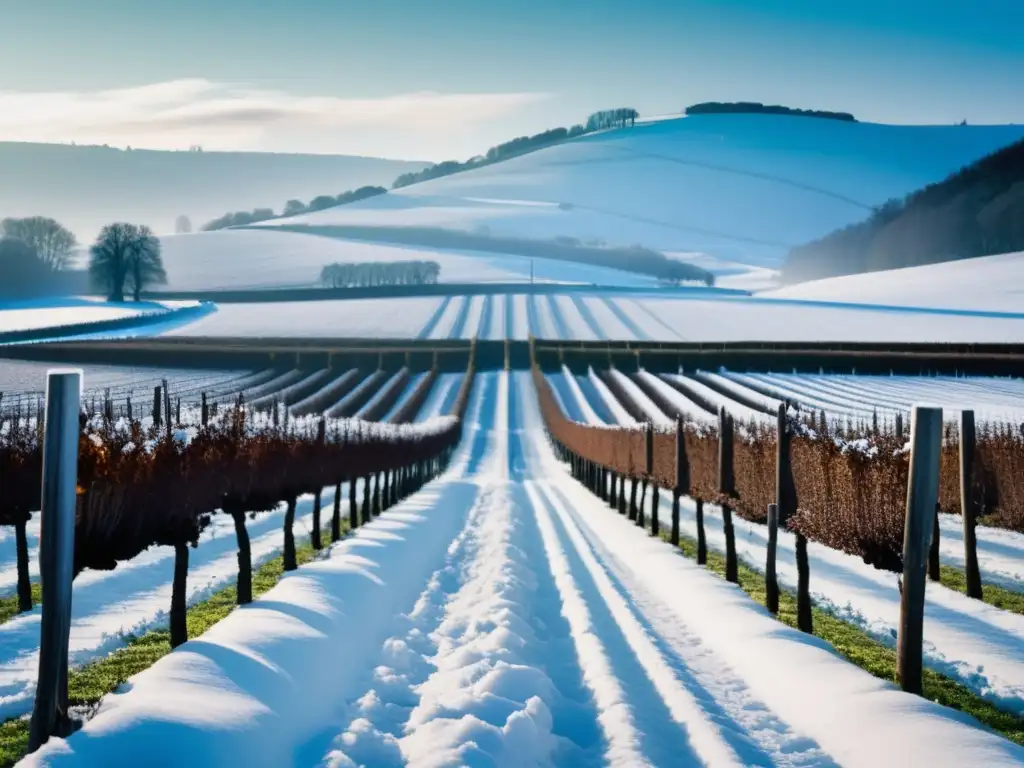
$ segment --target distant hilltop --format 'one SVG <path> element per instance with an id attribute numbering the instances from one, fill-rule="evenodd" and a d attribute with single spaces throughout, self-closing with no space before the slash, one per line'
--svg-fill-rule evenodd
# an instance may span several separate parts
<path id="1" fill-rule="evenodd" d="M 690 106 L 685 109 L 685 115 L 714 114 L 769 114 L 824 118 L 849 122 L 858 122 L 851 113 L 820 110 L 806 110 L 777 105 L 767 105 L 757 102 L 705 102 Z"/>
<path id="2" fill-rule="evenodd" d="M 167 151 L 59 144 L 0 142 L 0 217 L 49 216 L 73 231 L 81 243 L 90 243 L 103 225 L 117 220 L 149 225 L 157 234 L 173 232 L 177 218 L 186 216 L 196 225 L 222 215 L 226 209 L 270 207 L 292 197 L 306 199 L 329 192 L 335 194 L 368 185 L 390 185 L 396 176 L 428 167 L 429 163 L 354 156 L 182 150 Z"/>

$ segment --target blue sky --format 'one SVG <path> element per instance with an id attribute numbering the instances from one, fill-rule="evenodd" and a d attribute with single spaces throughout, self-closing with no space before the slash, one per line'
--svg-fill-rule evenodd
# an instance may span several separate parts
<path id="1" fill-rule="evenodd" d="M 583 120 L 591 110 L 629 104 L 644 114 L 668 114 L 696 101 L 742 99 L 851 111 L 862 119 L 898 123 L 1024 122 L 1024 4 L 1016 0 L 850 0 L 673 0 L 524 0 L 503 3 L 456 0 L 300 0 L 139 2 L 134 0 L 4 2 L 5 45 L 0 48 L 0 139 L 92 142 L 173 148 L 199 142 L 208 148 L 357 153 L 432 160 L 468 156 L 515 135 Z"/>

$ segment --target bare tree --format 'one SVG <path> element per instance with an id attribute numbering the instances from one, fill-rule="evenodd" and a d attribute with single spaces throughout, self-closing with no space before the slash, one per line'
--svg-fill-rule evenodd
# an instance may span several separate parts
<path id="1" fill-rule="evenodd" d="M 158 284 L 166 284 L 167 278 L 162 262 L 161 243 L 148 226 L 141 226 L 136 229 L 135 237 L 129 247 L 128 256 L 128 282 L 133 292 L 133 300 L 139 302 L 142 290 L 151 285 Z"/>
<path id="2" fill-rule="evenodd" d="M 67 267 L 71 259 L 71 254 L 77 243 L 75 235 L 54 219 L 40 216 L 24 218 L 6 218 L 0 225 L 4 235 L 22 240 L 32 249 L 38 259 L 53 271 L 57 271 Z"/>
<path id="3" fill-rule="evenodd" d="M 126 286 L 131 288 L 135 300 L 139 301 L 141 292 L 147 285 L 166 283 L 166 275 L 162 262 L 160 241 L 153 234 L 149 227 L 125 223 L 114 223 L 105 226 L 101 231 L 96 242 L 91 248 L 89 270 L 94 286 L 104 291 L 111 302 L 123 302 Z"/>

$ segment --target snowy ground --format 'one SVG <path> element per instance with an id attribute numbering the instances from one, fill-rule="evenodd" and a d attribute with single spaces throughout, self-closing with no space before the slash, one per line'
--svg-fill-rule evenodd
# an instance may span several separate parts
<path id="1" fill-rule="evenodd" d="M 84 571 L 74 582 L 69 660 L 73 668 L 97 659 L 124 645 L 129 636 L 166 623 L 171 597 L 174 556 L 173 547 L 154 547 L 112 571 Z M 38 667 L 38 651 L 41 609 L 37 608 L 0 625 L 0 720 L 30 712 Z M 226 515 L 214 515 L 212 525 L 202 534 L 199 547 L 191 552 L 188 579 L 188 604 L 199 602 L 217 590 L 234 582 L 237 576 L 237 548 L 233 522 Z M 254 566 L 278 554 L 283 544 L 284 506 L 247 522 Z M 3 528 L 0 540 L 0 587 L 10 590 L 16 582 L 14 529 Z M 308 533 L 312 514 L 312 496 L 303 497 L 299 501 L 294 529 L 297 536 Z M 28 526 L 31 574 L 38 576 L 39 515 Z M 325 490 L 322 503 L 329 513 L 333 500 L 333 487 Z M 347 500 L 347 486 L 343 486 L 343 497 Z"/>
<path id="2" fill-rule="evenodd" d="M 971 310 L 1022 315 L 1024 308 L 1024 253 L 1012 253 L 909 268 L 883 271 L 805 282 L 763 293 L 765 297 L 818 301 Z"/>
<path id="3" fill-rule="evenodd" d="M 26 765 L 176 763 L 187 759 L 190 765 L 556 766 L 777 765 L 1017 765 L 1024 761 L 1024 750 L 976 726 L 968 716 L 900 692 L 844 661 L 824 643 L 779 624 L 738 589 L 694 565 L 615 514 L 576 484 L 550 454 L 528 374 L 483 374 L 471 398 L 468 430 L 449 473 L 331 550 L 329 557 L 285 577 L 274 589 L 132 679 L 122 693 L 107 698 L 96 717 L 69 740 L 52 740 Z"/>
<path id="4" fill-rule="evenodd" d="M 531 259 L 519 256 L 467 251 L 449 251 L 337 239 L 301 233 L 276 231 L 272 228 L 225 230 L 163 237 L 163 257 L 170 283 L 163 289 L 174 291 L 208 291 L 222 289 L 310 288 L 318 286 L 322 267 L 335 262 L 388 262 L 417 260 L 436 261 L 441 265 L 440 281 L 456 283 L 530 282 Z M 653 285 L 655 279 L 617 270 L 543 259 L 533 259 L 533 277 L 538 282 L 592 283 L 614 285 Z"/>
<path id="5" fill-rule="evenodd" d="M 720 378 L 735 386 L 747 396 L 760 397 L 743 384 L 752 383 L 800 404 L 805 409 L 824 410 L 829 414 L 871 419 L 876 409 L 880 418 L 892 419 L 895 411 L 908 413 L 914 404 L 928 403 L 942 407 L 945 420 L 957 421 L 961 410 L 974 410 L 977 421 L 1008 421 L 1012 423 L 1024 423 L 1024 379 L 1014 378 L 937 376 L 933 377 L 841 375 L 728 373 Z M 732 411 L 735 407 L 726 403 Z"/>
<path id="6" fill-rule="evenodd" d="M 725 262 L 776 267 L 789 246 L 805 242 L 868 216 L 871 207 L 940 179 L 976 159 L 1023 136 L 1024 126 L 896 126 L 765 115 L 702 115 L 598 133 L 497 164 L 418 184 L 349 205 L 266 223 L 266 227 L 300 223 L 315 225 L 430 226 L 545 239 L 560 236 L 627 246 L 635 243 L 681 253 L 708 254 Z"/>
<path id="7" fill-rule="evenodd" d="M 155 312 L 166 311 L 166 307 L 145 303 L 141 307 L 132 303 L 112 304 L 82 300 L 68 299 L 4 305 L 0 303 L 0 332 L 19 331 L 103 321 L 117 319 Z"/>
<path id="8" fill-rule="evenodd" d="M 994 317 L 985 312 L 922 311 L 705 294 L 678 295 L 650 294 L 624 295 L 597 291 L 582 294 L 469 296 L 230 304 L 189 324 L 169 330 L 167 336 L 252 336 L 277 337 L 300 336 L 379 338 L 507 338 L 524 340 L 531 334 L 542 339 L 690 341 L 754 341 L 759 340 L 864 342 L 1024 342 L 1024 313 L 1014 317 Z"/>

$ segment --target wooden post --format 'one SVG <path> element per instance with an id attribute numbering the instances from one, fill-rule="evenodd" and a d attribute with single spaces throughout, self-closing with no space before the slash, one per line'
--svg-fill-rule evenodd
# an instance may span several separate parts
<path id="1" fill-rule="evenodd" d="M 40 547 L 39 554 L 42 602 L 38 675 L 33 709 L 29 727 L 29 751 L 35 751 L 60 728 L 64 728 L 68 719 L 67 680 L 69 641 L 71 620 L 78 455 L 80 397 L 82 375 L 80 371 L 55 370 L 48 373 L 43 444 Z"/>
<path id="2" fill-rule="evenodd" d="M 612 469 L 610 472 L 610 485 L 608 499 L 609 506 L 614 509 L 617 507 L 616 485 L 617 481 L 617 475 Z"/>
<path id="3" fill-rule="evenodd" d="M 673 489 L 673 501 L 670 537 L 670 543 L 674 546 L 678 546 L 680 539 L 680 497 L 689 491 L 689 470 L 686 451 L 682 417 L 677 415 L 676 423 L 675 444 L 676 465 L 675 470 L 675 483 Z"/>
<path id="4" fill-rule="evenodd" d="M 152 413 L 153 422 L 155 426 L 159 427 L 161 423 L 161 406 L 162 402 L 161 387 L 158 385 L 154 387 L 154 391 Z"/>
<path id="5" fill-rule="evenodd" d="M 283 552 L 283 570 L 290 571 L 297 569 L 296 551 L 293 526 L 295 517 L 296 505 L 296 497 L 293 495 L 287 499 L 287 506 L 283 526 L 284 545 Z"/>
<path id="6" fill-rule="evenodd" d="M 652 492 L 651 515 L 651 534 L 654 536 L 660 536 L 659 510 L 660 498 L 659 486 L 652 479 Z"/>
<path id="7" fill-rule="evenodd" d="M 133 411 L 131 398 L 127 396 L 126 412 L 128 422 L 133 422 Z"/>
<path id="8" fill-rule="evenodd" d="M 370 490 L 370 477 L 365 475 L 362 479 L 362 486 L 363 492 L 361 510 L 361 524 L 365 525 L 366 523 L 370 521 L 370 501 L 371 497 Z"/>
<path id="9" fill-rule="evenodd" d="M 331 524 L 331 543 L 339 541 L 341 537 L 341 483 L 339 482 L 335 485 Z"/>
<path id="10" fill-rule="evenodd" d="M 351 531 L 355 531 L 359 525 L 359 520 L 356 496 L 356 487 L 357 479 L 353 477 L 348 478 L 349 500 L 349 525 Z"/>
<path id="11" fill-rule="evenodd" d="M 983 599 L 983 589 L 978 561 L 976 535 L 976 511 L 973 494 L 973 468 L 976 437 L 974 411 L 961 411 L 959 452 L 960 474 L 961 506 L 963 526 L 963 538 L 965 550 L 965 571 L 967 596 L 977 599 Z"/>
<path id="12" fill-rule="evenodd" d="M 923 625 L 926 583 L 926 561 L 937 500 L 942 433 L 942 408 L 915 406 L 911 416 L 911 451 L 906 510 L 900 620 L 897 639 L 897 669 L 899 681 L 904 691 L 917 694 L 922 692 Z"/>
<path id="13" fill-rule="evenodd" d="M 777 614 L 779 607 L 779 593 L 776 570 L 777 541 L 778 531 L 778 516 L 779 508 L 777 504 L 768 504 L 768 542 L 765 574 L 766 584 L 766 607 L 772 614 Z"/>
<path id="14" fill-rule="evenodd" d="M 696 501 L 696 507 L 695 518 L 697 538 L 697 565 L 706 565 L 707 555 L 706 536 L 704 518 L 704 501 L 698 498 Z"/>
<path id="15" fill-rule="evenodd" d="M 208 425 L 209 417 L 209 409 L 206 392 L 201 393 L 201 423 L 204 427 Z"/>
<path id="16" fill-rule="evenodd" d="M 928 555 L 928 571 L 929 579 L 938 583 L 941 578 L 941 566 L 939 546 L 940 542 L 939 518 L 940 506 L 936 502 L 932 522 L 933 526 L 931 542 Z"/>
<path id="17" fill-rule="evenodd" d="M 723 528 L 726 545 L 726 554 L 725 577 L 727 581 L 738 584 L 738 568 L 732 512 L 728 499 L 733 493 L 732 463 L 733 443 L 732 422 L 723 405 L 719 413 L 719 491 L 723 498 L 722 506 Z"/>
<path id="18" fill-rule="evenodd" d="M 637 507 L 636 503 L 637 489 L 637 482 L 636 478 L 631 478 L 631 484 L 628 517 L 630 520 L 635 522 L 637 518 Z"/>
<path id="19" fill-rule="evenodd" d="M 645 517 L 645 507 L 648 485 L 648 480 L 645 476 L 642 481 L 642 490 L 640 502 L 637 508 L 636 523 L 638 527 L 644 528 L 646 524 Z"/>

